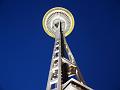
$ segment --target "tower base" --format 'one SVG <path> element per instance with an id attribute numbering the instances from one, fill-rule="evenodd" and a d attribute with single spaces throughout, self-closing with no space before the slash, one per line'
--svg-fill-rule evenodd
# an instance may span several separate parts
<path id="1" fill-rule="evenodd" d="M 81 83 L 76 80 L 72 78 L 70 80 L 66 82 L 63 86 L 63 90 L 94 90 L 92 89 L 91 88 L 87 86 L 82 83 Z"/>

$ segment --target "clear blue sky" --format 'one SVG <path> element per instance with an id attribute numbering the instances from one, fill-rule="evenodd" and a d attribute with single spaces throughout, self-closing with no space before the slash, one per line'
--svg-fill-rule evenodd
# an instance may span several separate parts
<path id="1" fill-rule="evenodd" d="M 57 6 L 61 6 L 70 10 L 73 14 L 75 18 L 75 27 L 71 35 L 67 37 L 67 40 L 69 45 L 80 68 L 85 80 L 87 84 L 96 90 L 120 90 L 120 1 L 118 0 L 0 0 L 0 90 L 45 90 L 48 74 L 50 64 L 54 41 L 54 39 L 50 38 L 44 31 L 42 27 L 42 19 L 46 11 L 52 8 Z"/>

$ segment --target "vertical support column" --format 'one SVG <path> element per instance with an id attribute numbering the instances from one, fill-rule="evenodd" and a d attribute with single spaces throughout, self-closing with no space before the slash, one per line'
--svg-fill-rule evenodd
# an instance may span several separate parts
<path id="1" fill-rule="evenodd" d="M 55 32 L 55 43 L 53 52 L 51 64 L 49 74 L 47 85 L 47 86 L 46 90 L 52 90 L 52 88 L 53 90 L 52 85 L 55 84 L 55 90 L 62 90 L 61 76 L 61 41 L 60 28 L 60 22 L 58 22 L 56 26 L 54 24 L 53 29 L 55 30 L 54 34 Z M 53 77 L 53 68 L 55 61 L 56 54 L 57 54 L 57 59 L 58 63 L 57 70 L 57 75 L 56 73 L 57 77 L 55 82 L 51 80 Z M 59 52 L 56 53 L 56 49 L 58 49 Z"/>
<path id="2" fill-rule="evenodd" d="M 52 74 L 52 69 L 54 61 L 53 58 L 54 60 L 55 51 L 54 51 L 56 47 L 56 40 L 55 42 L 53 52 L 51 63 L 49 72 L 47 84 L 46 90 L 51 90 L 51 80 L 52 76 L 53 72 Z"/>
<path id="3" fill-rule="evenodd" d="M 55 90 L 62 90 L 61 76 L 61 58 L 62 60 L 61 55 L 61 41 L 60 28 L 60 21 L 57 29 L 56 28 L 55 37 L 56 41 L 60 42 L 59 43 L 59 53 L 58 57 L 59 55 L 58 60 L 58 76 L 57 89 Z"/>
<path id="4" fill-rule="evenodd" d="M 73 63 L 77 68 L 76 73 L 77 79 L 81 82 L 85 84 L 85 82 L 83 78 L 79 68 L 78 67 L 74 57 L 69 47 L 65 38 L 66 37 L 62 37 L 64 38 L 65 48 L 68 54 L 69 59 L 71 63 Z"/>

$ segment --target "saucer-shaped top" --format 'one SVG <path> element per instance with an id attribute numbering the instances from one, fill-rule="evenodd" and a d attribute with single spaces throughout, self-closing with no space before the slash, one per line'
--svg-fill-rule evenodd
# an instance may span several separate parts
<path id="1" fill-rule="evenodd" d="M 43 24 L 44 31 L 50 36 L 54 38 L 55 38 L 55 32 L 53 28 L 53 24 L 56 20 L 60 20 L 60 21 L 64 22 L 64 27 L 63 32 L 65 36 L 68 36 L 72 31 L 74 27 L 74 18 L 70 11 L 67 10 L 67 9 L 60 7 L 56 7 L 54 8 L 53 8 L 46 12 L 46 13 L 43 18 L 42 24 Z"/>

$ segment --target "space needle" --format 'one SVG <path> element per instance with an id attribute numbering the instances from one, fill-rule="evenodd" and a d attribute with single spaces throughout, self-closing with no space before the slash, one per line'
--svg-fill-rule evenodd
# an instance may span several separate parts
<path id="1" fill-rule="evenodd" d="M 81 74 L 79 67 L 78 67 L 74 57 L 68 45 L 65 37 L 66 37 L 73 31 L 74 25 L 74 18 L 71 12 L 68 10 L 64 8 L 60 7 L 56 7 L 47 11 L 43 18 L 42 24 L 43 24 L 44 31 L 51 37 L 55 39 L 54 47 L 52 56 L 50 68 L 48 78 L 46 89 L 47 90 L 93 90 L 93 89 L 87 86 Z"/>

